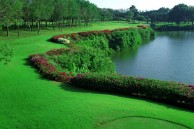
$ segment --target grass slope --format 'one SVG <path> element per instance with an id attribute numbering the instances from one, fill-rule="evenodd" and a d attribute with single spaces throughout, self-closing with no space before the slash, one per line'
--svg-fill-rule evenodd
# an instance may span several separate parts
<path id="1" fill-rule="evenodd" d="M 67 85 L 58 83 L 41 78 L 41 76 L 35 69 L 28 65 L 25 59 L 31 54 L 44 52 L 53 48 L 60 48 L 65 46 L 47 42 L 46 40 L 50 38 L 51 36 L 62 33 L 68 33 L 80 31 L 103 29 L 113 29 L 128 26 L 128 24 L 122 23 L 107 22 L 109 23 L 98 23 L 92 26 L 94 27 L 68 30 L 68 29 L 63 32 L 58 31 L 54 32 L 50 31 L 45 31 L 38 35 L 33 32 L 32 36 L 27 36 L 27 33 L 20 38 L 14 37 L 17 35 L 13 33 L 11 38 L 0 37 L 0 44 L 9 44 L 14 49 L 15 53 L 14 57 L 11 63 L 6 66 L 0 64 L 0 129 L 16 129 L 14 128 L 23 129 L 60 129 L 64 128 L 71 129 L 112 128 L 116 128 L 114 122 L 110 122 L 116 119 L 116 123 L 120 123 L 119 129 L 124 128 L 135 128 L 142 127 L 140 128 L 150 129 L 165 125 L 166 129 L 176 128 L 184 129 L 184 127 L 168 123 L 156 122 L 155 119 L 143 120 L 137 118 L 131 119 L 126 119 L 131 116 L 140 116 L 151 117 L 160 119 L 170 121 L 194 128 L 194 113 L 185 110 L 170 106 L 132 98 L 128 98 L 124 96 L 108 95 L 75 88 Z M 154 123 L 156 123 L 160 126 L 153 126 Z"/>

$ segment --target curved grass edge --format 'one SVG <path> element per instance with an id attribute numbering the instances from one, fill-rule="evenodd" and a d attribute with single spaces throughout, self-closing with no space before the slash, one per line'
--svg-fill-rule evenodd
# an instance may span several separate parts
<path id="1" fill-rule="evenodd" d="M 69 82 L 73 85 L 78 87 L 101 91 L 111 93 L 116 93 L 130 95 L 152 100 L 162 102 L 179 106 L 185 107 L 189 109 L 194 109 L 194 86 L 190 85 L 181 84 L 181 83 L 161 81 L 152 79 L 146 79 L 130 77 L 125 77 L 117 74 L 109 73 L 97 73 L 91 72 L 93 73 L 79 74 L 76 76 L 72 76 L 71 71 L 66 72 L 62 71 L 59 71 L 56 67 L 49 63 L 49 62 L 45 56 L 45 54 L 36 54 L 29 57 L 30 61 L 39 71 L 43 76 L 47 78 L 55 81 L 64 82 Z M 124 29 L 119 29 L 111 33 L 114 38 L 122 38 L 118 40 L 124 41 L 122 45 L 129 42 L 127 39 L 127 41 L 121 37 L 117 37 L 125 35 L 130 36 L 134 36 L 126 34 L 135 34 L 133 33 L 128 33 L 128 28 L 122 28 Z M 76 43 L 74 47 L 71 47 L 72 44 L 70 44 L 70 47 L 65 49 L 54 49 L 50 51 L 46 52 L 46 55 L 51 56 L 57 56 L 63 54 L 67 50 L 71 52 L 74 48 L 78 47 Z M 139 32 L 136 31 L 140 29 L 136 29 L 134 30 L 136 34 L 138 33 L 140 38 L 145 36 L 146 37 L 151 37 L 154 35 L 150 34 L 154 31 L 150 31 L 150 33 L 145 33 L 147 28 L 143 28 L 141 27 Z M 94 31 L 91 32 L 81 32 L 83 40 L 91 35 L 95 35 Z M 97 49 L 90 46 L 88 46 L 92 49 Z M 149 35 L 150 36 L 146 36 L 146 34 Z M 114 44 L 116 42 L 113 40 Z M 134 41 L 133 43 L 138 43 Z M 104 50 L 99 49 L 102 51 Z M 130 46 L 125 46 L 128 47 Z"/>
<path id="2" fill-rule="evenodd" d="M 168 120 L 163 119 L 159 118 L 152 117 L 146 116 L 123 116 L 125 117 L 121 117 L 113 119 L 107 121 L 101 122 L 99 124 L 96 128 L 100 127 L 101 126 L 105 125 L 109 123 L 114 122 L 118 120 L 130 118 L 146 118 L 150 119 L 157 120 L 170 123 L 173 124 L 181 126 L 188 129 L 192 129 L 192 128 L 186 125 L 179 123 Z"/>
<path id="3" fill-rule="evenodd" d="M 150 79 L 146 79 L 130 77 L 126 77 L 115 74 L 110 73 L 106 74 L 97 73 L 80 74 L 76 76 L 72 76 L 69 72 L 63 72 L 59 71 L 56 67 L 49 63 L 44 54 L 36 54 L 29 57 L 32 64 L 37 68 L 38 68 L 42 75 L 52 80 L 56 81 L 65 82 L 69 82 L 73 85 L 83 88 L 87 88 L 89 89 L 115 93 L 131 95 L 162 102 L 168 103 L 180 106 L 180 105 L 189 108 L 194 109 L 194 86 L 190 85 L 187 85 L 179 83 L 162 81 Z M 113 40 L 113 43 L 117 43 L 114 41 L 119 38 L 119 41 L 124 41 L 120 43 L 122 46 L 129 47 L 127 46 L 130 41 L 126 40 L 119 36 L 125 35 L 125 37 L 132 36 L 137 33 L 137 39 L 143 39 L 144 36 L 149 38 L 154 36 L 151 30 L 150 33 L 145 33 L 148 28 L 144 28 L 140 27 L 141 32 L 136 32 L 140 29 L 131 30 L 129 31 L 136 31 L 135 33 L 128 33 L 129 28 L 117 29 L 110 33 L 106 31 L 108 35 L 113 36 L 113 39 L 110 40 L 111 41 Z M 46 52 L 46 55 L 52 55 L 57 56 L 63 54 L 63 51 L 68 50 L 70 51 L 74 49 L 70 47 L 71 48 L 65 49 L 56 49 Z M 99 31 L 93 31 L 91 32 L 81 32 L 77 34 L 82 35 L 83 40 L 91 35 L 97 35 L 103 32 Z M 146 31 L 142 31 L 143 28 Z M 137 43 L 136 41 L 131 43 Z M 90 47 L 94 50 L 95 48 Z M 133 34 L 129 36 L 128 34 Z"/>
<path id="4" fill-rule="evenodd" d="M 166 103 L 172 105 L 185 108 L 192 110 L 194 110 L 194 86 L 192 85 L 188 85 L 180 83 L 173 82 L 163 81 L 158 80 L 141 78 L 124 76 L 116 74 L 109 74 L 93 73 L 89 73 L 87 74 L 82 74 L 78 75 L 70 80 L 70 84 L 76 87 L 78 87 L 87 89 L 92 90 L 109 93 L 123 94 L 129 96 L 133 96 L 158 102 Z"/>
<path id="5" fill-rule="evenodd" d="M 155 32 L 150 28 L 146 26 L 140 26 L 136 27 L 133 27 L 116 29 L 112 30 L 93 31 L 85 32 L 81 32 L 69 34 L 64 34 L 52 37 L 50 41 L 56 42 L 60 38 L 69 38 L 73 42 L 69 44 L 65 44 L 69 47 L 67 48 L 55 49 L 48 51 L 44 54 L 38 54 L 30 55 L 29 58 L 30 63 L 37 68 L 42 75 L 47 78 L 55 81 L 59 81 L 62 82 L 66 81 L 68 82 L 72 77 L 71 71 L 61 71 L 56 67 L 50 63 L 46 57 L 51 56 L 59 56 L 63 54 L 66 49 L 70 53 L 75 50 L 79 52 L 85 47 L 90 49 L 91 51 L 95 51 L 97 50 L 101 52 L 99 53 L 103 53 L 104 61 L 102 58 L 102 60 L 105 64 L 107 60 L 106 57 L 109 58 L 109 54 L 111 54 L 111 51 L 116 51 L 117 47 L 120 51 L 121 48 L 131 48 L 136 46 L 142 42 L 144 40 L 148 40 L 155 37 Z M 108 68 L 114 67 L 115 66 L 111 65 L 112 66 Z M 125 38 L 121 37 L 124 36 Z M 114 71 L 116 70 L 111 70 Z"/>

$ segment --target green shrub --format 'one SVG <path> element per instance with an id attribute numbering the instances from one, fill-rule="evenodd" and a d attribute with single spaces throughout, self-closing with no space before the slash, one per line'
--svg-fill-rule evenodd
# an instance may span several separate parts
<path id="1" fill-rule="evenodd" d="M 138 29 L 128 29 L 130 30 L 119 31 L 115 31 L 111 34 L 111 38 L 109 42 L 110 46 L 110 48 L 114 49 L 115 50 L 121 50 L 126 48 L 130 48 L 135 46 L 141 43 L 142 41 L 141 37 L 138 32 Z"/>
<path id="2" fill-rule="evenodd" d="M 109 54 L 113 52 L 113 50 L 121 50 L 125 48 L 129 48 L 134 47 L 138 45 L 145 39 L 149 39 L 155 36 L 153 30 L 144 26 L 140 26 L 136 28 L 126 28 L 116 29 L 111 31 L 109 30 L 82 32 L 70 34 L 64 34 L 52 37 L 51 41 L 57 42 L 58 40 L 62 41 L 68 41 L 71 43 L 66 44 L 68 47 L 68 49 L 54 49 L 49 51 L 44 54 L 40 55 L 41 54 L 30 56 L 31 62 L 40 70 L 43 75 L 48 76 L 47 78 L 50 78 L 54 80 L 60 81 L 69 80 L 69 78 L 76 75 L 80 73 L 88 73 L 92 72 L 105 73 L 115 73 L 115 66 L 111 59 L 110 60 Z"/>
<path id="3" fill-rule="evenodd" d="M 148 26 L 140 26 L 136 28 L 123 28 L 112 30 L 113 31 L 107 30 L 97 31 L 83 32 L 75 33 L 67 35 L 65 35 L 65 38 L 67 38 L 71 40 L 77 44 L 83 46 L 87 46 L 103 50 L 104 51 L 108 54 L 112 53 L 114 49 L 116 51 L 121 51 L 119 50 L 130 48 L 138 46 L 143 40 L 148 40 L 155 37 L 155 33 L 152 29 L 147 27 Z M 58 35 L 60 36 L 55 36 L 51 38 L 51 41 L 55 41 L 54 42 L 63 35 Z"/>
<path id="4" fill-rule="evenodd" d="M 7 45 L 3 45 L 1 46 L 0 47 L 0 62 L 2 62 L 6 65 L 7 64 L 11 61 L 11 59 L 13 56 L 14 52 L 12 48 L 11 48 Z"/>
<path id="5" fill-rule="evenodd" d="M 109 43 L 107 42 L 109 42 L 105 35 L 103 34 L 97 36 L 95 35 L 90 35 L 86 37 L 83 37 L 82 40 L 77 41 L 76 44 L 83 46 L 87 46 L 92 47 L 96 49 L 100 49 L 108 53 L 111 53 L 111 51 L 109 47 Z"/>
<path id="6" fill-rule="evenodd" d="M 141 40 L 150 40 L 150 39 L 155 37 L 155 33 L 152 29 L 148 28 L 148 29 L 139 28 L 138 30 L 138 34 L 139 33 L 141 38 L 143 39 Z"/>
<path id="7" fill-rule="evenodd" d="M 111 60 L 104 52 L 99 49 L 94 49 L 90 47 L 83 46 L 76 50 L 72 50 L 74 49 L 72 48 L 65 50 L 63 54 L 55 56 L 56 55 L 52 56 L 47 55 L 46 58 L 48 59 L 49 63 L 56 67 L 59 71 L 62 71 L 68 73 L 72 73 L 72 75 L 76 75 L 80 73 L 97 72 L 107 72 L 111 73 L 115 72 L 115 66 L 113 62 Z"/>
<path id="8" fill-rule="evenodd" d="M 94 73 L 90 73 L 88 74 L 81 74 L 71 79 L 71 84 L 77 87 L 100 91 L 112 93 L 118 93 L 128 95 L 133 95 L 150 99 L 160 101 L 167 102 L 173 104 L 179 104 L 190 107 L 190 108 L 194 109 L 194 86 L 182 84 L 174 82 L 161 81 L 157 80 L 140 78 L 130 77 L 123 76 L 115 74 L 104 74 Z"/>

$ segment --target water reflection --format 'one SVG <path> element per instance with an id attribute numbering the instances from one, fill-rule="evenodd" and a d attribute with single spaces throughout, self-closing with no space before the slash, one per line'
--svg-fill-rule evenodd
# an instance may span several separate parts
<path id="1" fill-rule="evenodd" d="M 174 81 L 192 84 L 194 84 L 194 41 L 194 32 L 182 32 L 178 31 L 180 32 L 164 32 L 158 33 L 156 39 L 152 41 L 145 43 L 141 45 L 137 48 L 132 49 L 123 51 L 124 52 L 116 53 L 112 58 L 115 63 L 117 67 L 117 72 L 121 74 L 128 75 L 143 77 L 149 78 L 153 78 L 163 80 Z"/>
<path id="2" fill-rule="evenodd" d="M 120 52 L 118 52 L 114 54 L 113 53 L 112 59 L 115 60 L 119 59 L 120 62 L 120 60 L 124 61 L 129 59 L 129 58 L 133 59 L 131 58 L 136 58 L 134 57 L 138 54 L 139 46 L 136 46 L 136 47 L 128 49 L 125 49 Z M 145 41 L 141 44 L 141 48 L 143 46 L 149 45 L 150 42 L 151 44 L 151 41 L 155 40 L 153 39 L 150 41 Z"/>
<path id="3" fill-rule="evenodd" d="M 189 39 L 193 39 L 194 35 L 194 32 L 192 31 L 170 31 L 166 32 L 157 32 L 159 33 L 158 36 L 166 36 L 172 39 L 177 40 Z"/>

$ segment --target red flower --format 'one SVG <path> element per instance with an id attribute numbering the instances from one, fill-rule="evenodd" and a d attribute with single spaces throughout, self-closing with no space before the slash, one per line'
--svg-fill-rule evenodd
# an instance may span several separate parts
<path id="1" fill-rule="evenodd" d="M 47 55 L 51 56 L 56 55 L 60 55 L 64 53 L 65 49 L 66 48 L 63 48 L 59 49 L 54 49 L 46 52 Z"/>

